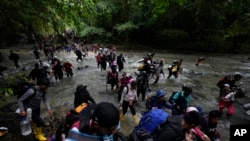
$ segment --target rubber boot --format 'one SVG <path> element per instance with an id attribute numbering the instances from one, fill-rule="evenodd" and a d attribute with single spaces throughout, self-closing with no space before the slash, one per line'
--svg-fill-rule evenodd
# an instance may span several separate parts
<path id="1" fill-rule="evenodd" d="M 139 123 L 138 117 L 136 115 L 132 115 L 132 117 L 136 125 L 140 124 Z"/>
<path id="2" fill-rule="evenodd" d="M 46 141 L 47 139 L 47 138 L 43 136 L 42 132 L 42 128 L 40 127 L 35 127 L 34 130 L 36 132 L 35 137 L 37 139 L 40 141 Z"/>
<path id="3" fill-rule="evenodd" d="M 124 116 L 123 113 L 120 113 L 120 121 L 123 121 L 124 120 Z"/>

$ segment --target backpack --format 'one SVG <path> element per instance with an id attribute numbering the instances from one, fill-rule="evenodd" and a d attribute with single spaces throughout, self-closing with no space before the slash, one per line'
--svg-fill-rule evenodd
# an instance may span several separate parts
<path id="1" fill-rule="evenodd" d="M 139 125 L 136 126 L 135 129 L 136 132 L 139 132 L 143 130 L 150 134 L 156 133 L 155 132 L 161 124 L 165 122 L 166 121 L 168 117 L 168 113 L 165 111 L 161 109 L 153 109 L 149 111 L 141 117 Z"/>
<path id="2" fill-rule="evenodd" d="M 182 96 L 179 96 L 180 94 L 180 92 L 175 92 L 177 91 L 173 92 L 168 101 L 169 101 L 169 103 L 173 105 L 173 104 L 172 100 L 174 95 L 177 94 L 178 94 L 178 98 L 177 100 Z"/>
<path id="3" fill-rule="evenodd" d="M 86 126 L 82 124 L 86 121 L 82 121 L 85 120 L 89 122 L 89 119 L 91 115 L 89 114 L 92 109 L 93 111 L 94 107 L 94 103 L 93 105 L 85 104 L 87 103 L 83 103 L 74 109 L 72 109 L 66 113 L 66 114 L 62 119 L 62 120 L 55 133 L 55 141 L 62 141 L 62 135 L 65 135 L 65 139 L 68 135 L 68 133 L 70 129 L 71 129 L 73 124 L 77 121 L 81 120 L 80 128 L 84 128 L 81 126 Z"/>

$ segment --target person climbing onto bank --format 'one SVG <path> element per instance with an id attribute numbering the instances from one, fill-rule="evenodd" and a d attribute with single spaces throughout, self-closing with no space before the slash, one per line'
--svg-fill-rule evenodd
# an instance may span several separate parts
<path id="1" fill-rule="evenodd" d="M 171 109 L 172 109 L 173 106 L 167 102 L 167 100 L 165 98 L 166 93 L 161 89 L 157 90 L 155 95 L 147 98 L 146 103 L 146 107 L 148 111 L 155 108 L 162 109 L 164 107 Z"/>
<path id="2" fill-rule="evenodd" d="M 224 87 L 225 84 L 229 84 L 229 89 L 237 88 L 238 86 L 237 87 L 236 82 L 238 82 L 242 79 L 242 75 L 238 72 L 235 72 L 237 73 L 234 73 L 234 75 L 227 75 L 221 78 L 217 83 L 217 87 L 221 88 L 220 89 L 219 97 L 221 97 L 222 93 L 223 93 Z"/>
<path id="3" fill-rule="evenodd" d="M 86 111 L 81 112 L 80 119 L 74 123 L 68 134 L 68 135 L 65 141 L 127 141 L 127 137 L 118 131 L 120 127 L 119 116 L 119 110 L 111 103 L 106 102 L 102 102 L 97 104 L 94 108 L 89 108 L 83 109 Z"/>
<path id="4" fill-rule="evenodd" d="M 18 70 L 21 68 L 20 63 L 20 58 L 18 54 L 13 52 L 11 49 L 10 52 L 9 60 L 12 60 L 13 61 L 16 68 Z"/>
<path id="5" fill-rule="evenodd" d="M 230 87 L 230 85 L 228 84 L 224 84 L 224 88 L 222 92 L 222 94 L 219 101 L 219 108 L 220 112 L 223 112 L 223 110 L 226 106 L 227 110 L 227 116 L 231 116 L 233 114 L 234 110 L 233 103 L 235 99 L 236 90 L 235 92 L 235 90 L 231 90 Z"/>
<path id="6" fill-rule="evenodd" d="M 40 104 L 41 106 L 41 101 L 43 101 L 47 109 L 50 116 L 52 115 L 52 111 L 49 103 L 48 100 L 46 93 L 47 88 L 49 87 L 50 83 L 48 80 L 49 79 L 43 79 L 39 85 L 34 86 L 34 88 L 30 88 L 18 99 L 17 104 L 18 102 L 18 107 L 20 110 L 20 114 L 21 116 L 25 116 L 27 115 L 26 110 L 27 108 L 31 108 L 32 110 L 32 122 L 34 122 L 35 123 L 33 128 L 35 136 L 35 138 L 39 140 L 40 141 L 45 141 L 47 140 L 42 133 L 42 129 L 43 121 L 40 116 L 41 109 Z"/>
<path id="7" fill-rule="evenodd" d="M 186 111 L 186 110 L 190 102 L 192 90 L 192 88 L 188 86 L 183 85 L 185 86 L 182 86 L 182 91 L 180 92 L 176 92 L 172 95 L 172 99 L 171 96 L 169 100 L 170 102 L 173 106 L 172 111 L 172 115 L 180 115 L 187 112 Z"/>
<path id="8" fill-rule="evenodd" d="M 136 115 L 135 102 L 136 104 L 138 100 L 136 86 L 136 81 L 132 81 L 130 84 L 130 86 L 128 87 L 125 87 L 123 90 L 120 102 L 120 107 L 122 108 L 122 112 L 120 116 L 120 119 L 123 120 L 124 116 L 127 112 L 127 110 L 129 107 L 132 114 L 132 117 L 136 125 L 139 123 L 138 119 Z M 128 90 L 126 89 L 128 88 Z"/>

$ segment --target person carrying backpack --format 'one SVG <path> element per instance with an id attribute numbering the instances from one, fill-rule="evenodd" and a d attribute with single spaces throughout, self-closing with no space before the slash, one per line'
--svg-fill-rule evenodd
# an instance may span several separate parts
<path id="1" fill-rule="evenodd" d="M 18 107 L 20 110 L 20 115 L 22 116 L 26 116 L 26 110 L 27 108 L 31 108 L 32 110 L 32 120 L 35 124 L 34 125 L 33 131 L 34 129 L 35 138 L 39 140 L 39 141 L 43 141 L 47 140 L 46 137 L 43 136 L 42 132 L 42 128 L 43 122 L 40 116 L 41 108 L 40 110 L 41 101 L 43 101 L 49 113 L 49 115 L 52 115 L 52 111 L 46 94 L 46 91 L 49 86 L 50 82 L 49 83 L 48 79 L 43 79 L 39 85 L 34 86 L 34 88 L 30 88 L 17 100 L 18 106 Z"/>
<path id="2" fill-rule="evenodd" d="M 118 132 L 119 128 L 120 128 L 119 117 L 119 110 L 111 103 L 105 102 L 101 102 L 96 105 L 92 108 L 87 108 L 83 110 L 80 114 L 79 120 L 76 121 L 72 126 L 72 127 L 69 131 L 65 141 L 127 141 L 127 139 L 122 133 Z"/>
<path id="3" fill-rule="evenodd" d="M 191 140 L 190 136 L 187 136 L 190 129 L 191 129 L 199 125 L 200 125 L 200 117 L 199 113 L 195 111 L 192 111 L 185 114 L 182 116 L 176 115 L 172 115 L 168 116 L 167 120 L 162 124 L 161 125 L 159 131 L 156 135 L 154 139 L 154 141 L 171 141 L 188 140 L 192 141 Z"/>
<path id="4" fill-rule="evenodd" d="M 160 109 L 164 107 L 169 108 L 170 108 L 171 110 L 172 106 L 171 104 L 168 104 L 167 100 L 164 98 L 166 94 L 163 90 L 159 89 L 159 91 L 158 89 L 155 96 L 153 96 L 149 97 L 146 102 L 146 107 L 148 111 L 152 109 L 156 109 L 154 108 Z"/>
<path id="5" fill-rule="evenodd" d="M 146 92 L 149 87 L 149 82 L 148 77 L 145 71 L 140 72 L 140 75 L 138 75 L 137 79 L 136 77 L 137 89 L 137 95 L 138 99 L 141 93 L 142 96 L 142 101 L 146 100 L 145 99 Z"/>
<path id="6" fill-rule="evenodd" d="M 114 88 L 115 85 L 117 90 L 119 87 L 118 83 L 119 79 L 118 77 L 119 75 L 116 69 L 116 65 L 112 65 L 111 67 L 111 71 L 108 72 L 107 77 L 107 82 L 106 83 L 111 85 L 111 90 L 115 89 Z"/>
<path id="7" fill-rule="evenodd" d="M 187 112 L 186 111 L 186 110 L 190 102 L 192 90 L 192 88 L 188 86 L 182 86 L 182 90 L 181 92 L 177 92 L 172 95 L 169 100 L 169 101 L 173 106 L 172 111 L 172 115 L 180 115 Z"/>
<path id="8" fill-rule="evenodd" d="M 153 109 L 151 110 L 150 110 L 142 116 L 139 123 L 135 128 L 129 135 L 128 137 L 129 141 L 153 141 L 154 137 L 158 131 L 161 124 L 163 124 L 167 119 L 169 115 L 167 112 L 161 109 Z"/>
<path id="9" fill-rule="evenodd" d="M 220 121 L 222 117 L 222 113 L 218 110 L 213 110 L 209 111 L 209 113 L 205 114 L 201 117 L 201 131 L 202 131 L 208 136 L 211 141 L 218 141 L 216 140 L 220 139 L 220 134 L 217 129 L 217 125 L 219 121 Z"/>
<path id="10" fill-rule="evenodd" d="M 129 107 L 132 114 L 132 117 L 135 123 L 136 124 L 140 123 L 139 122 L 136 116 L 136 113 L 135 104 L 138 100 L 136 86 L 136 81 L 132 81 L 130 84 L 130 86 L 128 87 L 125 87 L 123 90 L 120 102 L 120 106 L 118 106 L 122 108 L 122 114 L 120 115 L 120 119 L 123 120 L 124 116 L 127 112 L 127 110 Z M 128 88 L 128 90 L 126 89 Z"/>
<path id="11" fill-rule="evenodd" d="M 118 92 L 118 102 L 120 102 L 121 97 L 124 87 L 128 87 L 129 82 L 130 84 L 130 79 L 128 75 L 126 74 L 128 73 L 124 73 L 123 72 L 122 77 L 119 82 L 120 82 L 120 84 Z"/>
<path id="12" fill-rule="evenodd" d="M 75 94 L 74 99 L 74 106 L 75 108 L 82 104 L 83 103 L 88 103 L 88 101 L 89 101 L 95 104 L 96 103 L 94 99 L 90 96 L 88 89 L 87 91 L 87 86 L 82 86 L 84 85 L 81 84 L 77 85 Z"/>
<path id="13" fill-rule="evenodd" d="M 223 95 L 224 84 L 229 84 L 229 88 L 232 89 L 234 87 L 239 87 L 235 84 L 238 80 L 239 82 L 242 78 L 242 75 L 239 73 L 237 72 L 233 75 L 228 75 L 221 78 L 217 83 L 217 87 L 221 88 L 220 89 L 219 97 L 221 97 L 222 93 Z"/>

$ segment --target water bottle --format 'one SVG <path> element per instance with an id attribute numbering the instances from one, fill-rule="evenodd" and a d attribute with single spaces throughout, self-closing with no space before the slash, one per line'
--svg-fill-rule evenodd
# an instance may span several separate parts
<path id="1" fill-rule="evenodd" d="M 28 121 L 26 117 L 22 117 L 20 124 L 21 130 L 22 135 L 25 136 L 30 135 L 32 132 L 31 126 L 30 123 L 29 119 Z"/>

